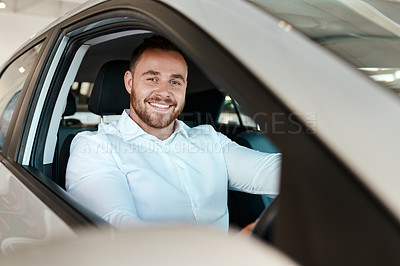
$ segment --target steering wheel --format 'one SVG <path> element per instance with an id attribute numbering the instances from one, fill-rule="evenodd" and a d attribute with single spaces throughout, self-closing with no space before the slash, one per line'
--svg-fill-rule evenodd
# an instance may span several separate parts
<path id="1" fill-rule="evenodd" d="M 276 220 L 279 208 L 279 194 L 266 209 L 261 213 L 259 218 L 254 228 L 251 233 L 251 234 L 261 238 L 266 241 L 273 243 L 274 241 L 274 231 L 276 223 Z"/>

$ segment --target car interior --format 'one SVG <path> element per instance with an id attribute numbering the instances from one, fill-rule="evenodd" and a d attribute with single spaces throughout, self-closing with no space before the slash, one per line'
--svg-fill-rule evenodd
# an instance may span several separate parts
<path id="1" fill-rule="evenodd" d="M 58 96 L 52 119 L 51 127 L 55 127 L 56 136 L 48 133 L 45 150 L 53 150 L 52 157 L 52 169 L 45 174 L 65 190 L 65 173 L 68 161 L 70 144 L 75 135 L 82 131 L 95 131 L 99 122 L 108 123 L 118 119 L 123 110 L 129 108 L 129 95 L 125 89 L 123 78 L 125 71 L 129 69 L 129 59 L 134 48 L 140 44 L 143 39 L 154 34 L 148 31 L 127 31 L 117 34 L 109 34 L 96 39 L 91 39 L 79 47 L 71 64 Z M 241 145 L 262 151 L 273 153 L 278 151 L 270 141 L 260 134 L 254 121 L 243 113 L 238 103 L 223 91 L 224 89 L 214 84 L 208 76 L 193 62 L 188 58 L 189 75 L 185 107 L 179 118 L 191 127 L 203 124 L 210 124 L 218 131 L 224 134 Z M 263 196 L 250 194 L 234 191 L 229 191 L 228 203 L 230 211 L 230 224 L 240 228 L 254 221 L 273 199 Z M 57 115 L 57 105 L 62 105 L 61 112 Z M 82 54 L 78 52 L 84 50 Z"/>

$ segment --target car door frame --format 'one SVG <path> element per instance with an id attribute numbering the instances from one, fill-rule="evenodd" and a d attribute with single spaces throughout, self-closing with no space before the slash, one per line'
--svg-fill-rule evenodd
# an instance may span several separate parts
<path id="1" fill-rule="evenodd" d="M 209 77 L 213 80 L 217 79 L 222 81 L 228 77 L 232 77 L 232 73 L 236 80 L 235 83 L 241 83 L 241 78 L 250 74 L 247 69 L 242 66 L 221 46 L 217 43 L 206 33 L 181 14 L 164 4 L 151 1 L 138 0 L 133 3 L 129 1 L 122 1 L 106 2 L 90 8 L 67 19 L 49 29 L 24 48 L 24 51 L 41 40 L 46 40 L 41 56 L 35 69 L 31 74 L 30 83 L 25 85 L 24 92 L 17 106 L 20 111 L 17 117 L 13 117 L 11 128 L 13 133 L 7 135 L 7 145 L 8 167 L 12 168 L 17 177 L 44 202 L 72 225 L 100 223 L 99 218 L 78 204 L 66 193 L 50 180 L 40 171 L 30 163 L 30 165 L 21 166 L 24 154 L 21 152 L 27 141 L 31 120 L 38 101 L 38 96 L 46 74 L 49 70 L 50 63 L 64 34 L 69 31 L 87 25 L 92 21 L 96 21 L 98 16 L 110 12 L 129 14 L 142 20 L 148 28 L 171 37 L 172 41 L 182 44 L 188 54 L 202 66 L 211 66 L 211 69 L 202 69 L 207 73 L 214 72 L 226 77 Z M 214 60 L 202 55 L 201 50 L 217 54 L 221 59 L 216 67 Z M 254 86 L 263 90 L 262 85 L 255 79 L 247 78 L 246 80 Z M 190 41 L 185 39 L 185 35 L 190 36 Z M 219 84 L 223 87 L 228 87 L 229 84 Z M 33 152 L 37 153 L 38 147 L 34 147 Z M 219 66 L 231 66 L 229 68 Z M 217 71 L 223 69 L 223 72 Z"/>

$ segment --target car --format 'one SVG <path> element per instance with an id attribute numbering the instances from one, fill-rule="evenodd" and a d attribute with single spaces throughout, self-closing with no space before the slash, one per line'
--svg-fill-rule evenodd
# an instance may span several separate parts
<path id="1" fill-rule="evenodd" d="M 188 262 L 171 251 L 178 247 L 188 254 L 207 245 L 207 241 L 220 243 L 221 257 L 206 256 L 217 248 L 214 244 L 205 249 L 201 262 L 212 264 L 231 263 L 238 266 L 238 255 L 250 264 L 269 263 L 316 265 L 400 265 L 400 198 L 398 192 L 400 185 L 400 141 L 398 135 L 400 131 L 400 30 L 399 19 L 400 3 L 394 1 L 328 0 L 321 1 L 227 0 L 209 1 L 157 0 L 92 0 L 62 17 L 37 34 L 11 56 L 0 70 L 0 207 L 0 245 L 2 253 L 9 254 L 0 260 L 12 264 L 49 260 L 50 264 L 62 260 L 49 254 L 62 254 L 68 263 L 83 261 L 105 263 L 106 256 L 118 256 L 111 245 L 139 247 L 150 239 L 164 244 L 137 254 L 124 253 L 124 260 L 136 255 L 138 261 L 156 262 L 148 257 L 171 253 L 168 260 L 184 266 Z M 65 172 L 71 140 L 79 131 L 96 131 L 98 123 L 114 121 L 129 104 L 129 96 L 124 89 L 122 77 L 133 49 L 145 38 L 156 34 L 165 36 L 178 45 L 187 56 L 189 76 L 185 108 L 180 118 L 190 126 L 209 124 L 239 144 L 261 151 L 282 154 L 280 195 L 276 198 L 230 191 L 228 200 L 231 227 L 239 229 L 258 218 L 253 232 L 255 243 L 266 243 L 253 258 L 245 248 L 242 254 L 232 246 L 242 247 L 243 243 L 232 239 L 218 241 L 212 233 L 200 231 L 207 239 L 185 229 L 151 229 L 123 234 L 121 243 L 112 241 L 111 227 L 89 209 L 70 196 L 65 190 Z M 87 237 L 85 232 L 103 233 L 105 227 L 107 237 Z M 37 255 L 43 245 L 47 245 L 39 259 Z M 188 236 L 185 243 L 174 241 Z M 95 250 L 110 250 L 100 254 Z M 236 254 L 229 259 L 230 250 Z M 251 247 L 255 244 L 250 240 L 247 244 Z"/>

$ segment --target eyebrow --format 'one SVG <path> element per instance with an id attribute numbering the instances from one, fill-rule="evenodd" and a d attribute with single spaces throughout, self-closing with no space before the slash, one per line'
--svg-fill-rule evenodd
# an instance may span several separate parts
<path id="1" fill-rule="evenodd" d="M 148 71 L 142 74 L 142 76 L 150 75 L 154 75 L 157 76 L 161 75 L 161 73 L 157 71 L 151 70 Z M 170 76 L 171 78 L 180 79 L 185 82 L 186 82 L 185 78 L 180 74 L 171 74 Z"/>
<path id="2" fill-rule="evenodd" d="M 150 70 L 142 74 L 142 76 L 149 75 L 160 75 L 160 72 L 152 70 Z"/>
<path id="3" fill-rule="evenodd" d="M 185 82 L 186 82 L 185 78 L 180 74 L 172 74 L 171 77 L 176 79 L 180 79 Z"/>

